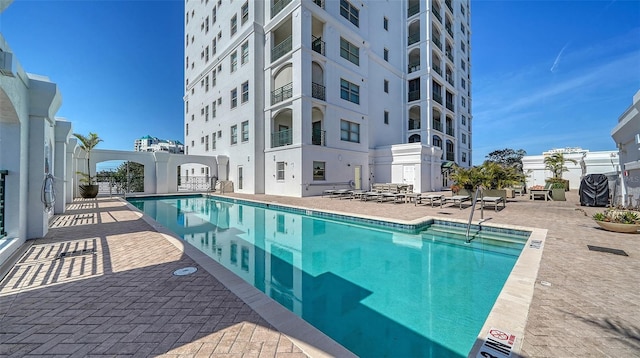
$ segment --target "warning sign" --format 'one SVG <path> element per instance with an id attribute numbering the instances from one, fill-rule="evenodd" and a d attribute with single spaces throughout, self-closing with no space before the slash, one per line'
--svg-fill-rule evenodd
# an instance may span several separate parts
<path id="1" fill-rule="evenodd" d="M 491 328 L 488 333 L 483 344 L 476 357 L 477 358 L 498 358 L 511 357 L 513 346 L 515 342 L 516 336 L 509 333 L 503 330 Z"/>

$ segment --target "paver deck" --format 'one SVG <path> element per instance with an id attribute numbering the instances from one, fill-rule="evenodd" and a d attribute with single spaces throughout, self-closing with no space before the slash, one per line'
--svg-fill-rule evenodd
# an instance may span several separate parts
<path id="1" fill-rule="evenodd" d="M 72 202 L 65 214 L 54 219 L 47 237 L 36 241 L 0 284 L 0 355 L 17 357 L 47 355 L 74 356 L 104 355 L 115 356 L 132 356 L 303 357 L 308 355 L 293 342 L 297 340 L 278 331 L 216 278 L 203 269 L 189 276 L 173 276 L 174 270 L 198 264 L 118 199 L 102 199 Z M 604 208 L 579 207 L 577 192 L 568 192 L 566 202 L 530 200 L 527 195 L 509 199 L 505 209 L 483 211 L 487 224 L 508 224 L 549 229 L 525 331 L 522 354 L 531 357 L 640 357 L 640 235 L 612 233 L 598 229 L 590 216 Z M 426 216 L 467 219 L 471 209 L 450 205 L 433 208 L 429 205 L 400 204 L 339 200 L 318 197 L 292 198 L 275 196 L 230 194 L 237 197 L 311 208 L 406 220 L 411 220 Z M 587 244 L 624 250 L 628 257 L 588 250 Z M 475 219 L 481 216 L 477 209 Z"/>

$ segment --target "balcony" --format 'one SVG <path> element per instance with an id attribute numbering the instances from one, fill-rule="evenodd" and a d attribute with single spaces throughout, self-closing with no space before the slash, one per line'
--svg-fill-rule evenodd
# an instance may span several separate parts
<path id="1" fill-rule="evenodd" d="M 446 134 L 452 136 L 454 136 L 454 130 L 453 126 L 447 126 L 446 130 Z"/>
<path id="2" fill-rule="evenodd" d="M 313 3 L 320 7 L 320 8 L 324 9 L 325 7 L 325 1 L 323 0 L 313 0 Z"/>
<path id="3" fill-rule="evenodd" d="M 312 144 L 315 145 L 326 146 L 326 130 L 314 129 L 312 132 Z"/>
<path id="4" fill-rule="evenodd" d="M 441 22 L 442 22 L 442 18 L 440 14 L 440 8 L 434 8 L 432 11 L 436 18 Z"/>
<path id="5" fill-rule="evenodd" d="M 450 25 L 446 26 L 445 27 L 445 28 L 448 34 L 452 37 L 454 36 L 453 33 L 452 29 Z"/>
<path id="6" fill-rule="evenodd" d="M 411 45 L 420 41 L 420 35 L 419 33 L 415 33 L 408 36 L 408 45 Z"/>
<path id="7" fill-rule="evenodd" d="M 454 105 L 452 101 L 447 101 L 446 104 L 446 108 L 452 111 L 455 111 Z"/>
<path id="8" fill-rule="evenodd" d="M 326 86 L 316 83 L 312 83 L 312 97 L 321 100 L 326 100 L 325 87 Z"/>
<path id="9" fill-rule="evenodd" d="M 275 61 L 280 58 L 292 49 L 292 37 L 290 36 L 285 39 L 285 40 L 281 41 L 278 45 L 274 46 L 271 51 L 271 62 Z"/>
<path id="10" fill-rule="evenodd" d="M 437 102 L 441 104 L 442 104 L 442 95 L 440 93 L 434 92 L 433 95 L 433 99 Z"/>
<path id="11" fill-rule="evenodd" d="M 455 161 L 455 153 L 453 152 L 447 152 L 446 155 L 446 160 L 451 161 Z"/>
<path id="12" fill-rule="evenodd" d="M 409 128 L 407 129 L 412 130 L 419 130 L 420 128 L 420 120 L 418 119 L 409 119 L 409 123 L 408 124 Z"/>
<path id="13" fill-rule="evenodd" d="M 450 61 L 455 63 L 454 60 L 454 58 L 451 52 L 449 51 L 450 52 L 446 52 L 446 56 Z"/>
<path id="14" fill-rule="evenodd" d="M 271 92 L 271 104 L 273 105 L 277 103 L 281 102 L 292 97 L 293 83 L 291 82 Z"/>
<path id="15" fill-rule="evenodd" d="M 419 11 L 419 3 L 414 4 L 416 5 L 412 5 L 408 7 L 408 15 L 406 16 L 410 17 L 418 13 Z"/>
<path id="16" fill-rule="evenodd" d="M 433 129 L 437 130 L 438 131 L 442 131 L 442 124 L 440 120 L 434 120 L 433 123 Z"/>
<path id="17" fill-rule="evenodd" d="M 312 50 L 322 55 L 325 55 L 325 42 L 320 38 L 318 38 L 314 36 L 312 36 Z"/>
<path id="18" fill-rule="evenodd" d="M 292 0 L 277 0 L 271 8 L 271 18 L 275 17 L 285 6 L 289 4 Z"/>
<path id="19" fill-rule="evenodd" d="M 271 138 L 271 148 L 273 148 L 292 144 L 292 131 L 291 129 L 288 129 L 272 133 Z"/>
<path id="20" fill-rule="evenodd" d="M 451 0 L 445 0 L 445 4 L 449 10 L 453 13 L 452 3 Z"/>
<path id="21" fill-rule="evenodd" d="M 446 80 L 450 85 L 454 86 L 454 84 L 453 77 L 451 73 L 447 73 L 446 76 Z"/>
<path id="22" fill-rule="evenodd" d="M 432 36 L 432 40 L 435 45 L 440 49 L 442 50 L 442 44 L 439 38 L 439 34 L 438 36 L 433 35 L 435 36 Z"/>
<path id="23" fill-rule="evenodd" d="M 434 71 L 440 75 L 441 77 L 442 75 L 442 71 L 441 67 L 435 64 L 433 66 Z"/>
<path id="24" fill-rule="evenodd" d="M 419 100 L 420 98 L 420 90 L 416 90 L 412 91 L 409 91 L 408 96 L 408 100 L 411 101 Z"/>
<path id="25" fill-rule="evenodd" d="M 415 72 L 420 70 L 420 63 L 419 61 L 417 62 L 409 63 L 408 68 L 408 73 L 410 73 Z"/>

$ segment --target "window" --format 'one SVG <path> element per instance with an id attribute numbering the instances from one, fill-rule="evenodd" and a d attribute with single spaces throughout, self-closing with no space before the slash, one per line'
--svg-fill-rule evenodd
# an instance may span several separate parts
<path id="1" fill-rule="evenodd" d="M 388 30 L 389 21 L 387 17 L 384 17 L 383 20 L 383 26 L 384 30 L 385 30 L 389 31 Z"/>
<path id="2" fill-rule="evenodd" d="M 212 106 L 212 119 L 215 118 L 216 118 L 217 111 L 216 110 L 217 108 L 216 103 L 217 102 L 213 101 Z"/>
<path id="3" fill-rule="evenodd" d="M 242 94 L 241 92 L 242 97 L 241 98 L 241 102 L 244 103 L 248 101 L 249 99 L 249 84 L 247 80 L 246 82 L 242 83 L 241 88 Z"/>
<path id="4" fill-rule="evenodd" d="M 212 24 L 216 24 L 215 23 L 217 20 L 217 7 L 214 6 L 212 12 Z"/>
<path id="5" fill-rule="evenodd" d="M 389 113 L 388 111 L 384 111 L 384 124 L 389 124 Z"/>
<path id="6" fill-rule="evenodd" d="M 465 44 L 461 39 L 460 43 L 460 47 L 463 53 L 466 53 L 466 46 Z"/>
<path id="7" fill-rule="evenodd" d="M 205 78 L 205 92 L 208 92 L 209 88 L 209 78 L 208 74 Z"/>
<path id="8" fill-rule="evenodd" d="M 389 82 L 388 80 L 384 80 L 384 86 L 383 84 L 384 91 L 385 93 L 389 93 Z"/>
<path id="9" fill-rule="evenodd" d="M 356 85 L 341 78 L 341 89 L 340 94 L 341 98 L 354 103 L 359 104 L 359 86 Z"/>
<path id="10" fill-rule="evenodd" d="M 466 134 L 463 133 L 461 137 L 461 142 L 464 144 L 466 144 L 467 140 Z"/>
<path id="11" fill-rule="evenodd" d="M 215 87 L 216 85 L 217 75 L 217 71 L 214 69 L 212 72 L 212 87 Z"/>
<path id="12" fill-rule="evenodd" d="M 461 116 L 461 121 L 462 125 L 466 125 L 466 118 L 463 114 L 463 116 Z"/>
<path id="13" fill-rule="evenodd" d="M 235 88 L 230 92 L 231 102 L 231 108 L 236 108 L 237 106 L 237 88 Z"/>
<path id="14" fill-rule="evenodd" d="M 347 121 L 345 120 L 341 120 L 341 140 L 359 143 L 359 139 L 360 125 L 356 123 Z"/>
<path id="15" fill-rule="evenodd" d="M 341 37 L 340 40 L 340 56 L 355 64 L 355 65 L 359 65 L 359 48 L 349 42 Z"/>
<path id="16" fill-rule="evenodd" d="M 209 60 L 209 47 L 208 45 L 205 49 L 205 62 L 208 62 Z"/>
<path id="17" fill-rule="evenodd" d="M 313 164 L 313 180 L 325 180 L 325 162 L 318 161 L 314 161 Z"/>
<path id="18" fill-rule="evenodd" d="M 241 64 L 243 65 L 249 62 L 249 44 L 247 40 L 246 42 L 241 45 Z"/>
<path id="19" fill-rule="evenodd" d="M 232 144 L 237 144 L 237 125 L 233 125 L 232 127 L 231 125 L 231 130 L 230 135 L 231 133 L 230 142 Z"/>
<path id="20" fill-rule="evenodd" d="M 206 135 L 205 138 L 205 151 L 209 151 L 209 135 Z"/>
<path id="21" fill-rule="evenodd" d="M 285 178 L 285 166 L 284 162 L 277 162 L 276 167 L 276 179 L 279 180 L 284 180 Z"/>
<path id="22" fill-rule="evenodd" d="M 463 78 L 461 78 L 461 87 L 464 89 L 466 89 L 466 80 Z"/>
<path id="23" fill-rule="evenodd" d="M 249 14 L 249 7 L 248 2 L 249 1 L 245 2 L 241 8 L 241 24 L 245 24 L 248 20 Z"/>
<path id="24" fill-rule="evenodd" d="M 206 123 L 209 119 L 209 106 L 207 106 L 209 105 L 205 106 L 205 121 Z"/>
<path id="25" fill-rule="evenodd" d="M 465 61 L 461 59 L 461 66 L 464 71 L 466 71 L 466 63 Z"/>
<path id="26" fill-rule="evenodd" d="M 237 31 L 237 15 L 235 15 L 231 18 L 230 22 L 230 26 L 231 36 L 233 36 Z"/>
<path id="27" fill-rule="evenodd" d="M 348 20 L 357 27 L 359 27 L 359 10 L 348 2 L 347 0 L 340 0 L 340 12 L 341 16 L 342 16 Z"/>
<path id="28" fill-rule="evenodd" d="M 383 52 L 383 56 L 384 60 L 388 62 L 389 60 L 389 51 L 386 47 Z"/>
<path id="29" fill-rule="evenodd" d="M 184 131 L 186 131 L 186 135 L 189 135 L 189 125 L 187 122 L 186 126 L 186 130 Z"/>
<path id="30" fill-rule="evenodd" d="M 466 29 L 463 23 L 460 23 L 461 31 L 464 35 L 466 33 Z"/>
<path id="31" fill-rule="evenodd" d="M 234 51 L 230 56 L 230 65 L 231 69 L 230 70 L 231 72 L 235 72 L 237 69 L 237 51 Z"/>
<path id="32" fill-rule="evenodd" d="M 217 141 L 216 137 L 216 133 L 214 132 L 211 137 L 212 138 L 211 141 L 211 149 L 214 150 L 216 149 L 216 141 Z"/>
<path id="33" fill-rule="evenodd" d="M 245 142 L 249 140 L 249 121 L 245 121 L 241 123 L 241 138 L 242 142 Z"/>
<path id="34" fill-rule="evenodd" d="M 215 55 L 217 51 L 217 39 L 215 38 L 213 38 L 212 43 L 212 55 Z"/>
<path id="35" fill-rule="evenodd" d="M 467 160 L 466 156 L 466 152 L 462 152 L 461 156 L 462 158 L 462 162 L 466 162 Z"/>
<path id="36" fill-rule="evenodd" d="M 207 18 L 205 20 L 205 33 L 208 33 L 209 29 L 209 18 L 207 15 Z"/>
<path id="37" fill-rule="evenodd" d="M 465 97 L 461 97 L 461 103 L 462 107 L 466 108 L 466 99 Z"/>

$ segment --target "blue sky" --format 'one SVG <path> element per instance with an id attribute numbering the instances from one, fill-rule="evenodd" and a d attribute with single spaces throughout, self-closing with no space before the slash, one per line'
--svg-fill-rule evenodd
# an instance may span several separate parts
<path id="1" fill-rule="evenodd" d="M 471 1 L 472 59 L 473 164 L 480 164 L 489 152 L 502 148 L 524 149 L 531 156 L 553 148 L 578 146 L 592 151 L 616 149 L 610 133 L 620 115 L 631 103 L 632 97 L 640 88 L 640 1 Z M 147 134 L 161 138 L 183 140 L 183 2 L 179 0 L 155 1 L 48 1 L 17 0 L 0 15 L 0 30 L 26 71 L 47 76 L 59 85 L 63 98 L 63 104 L 57 115 L 73 122 L 74 131 L 80 133 L 97 132 L 104 141 L 98 148 L 132 150 L 134 140 Z"/>

